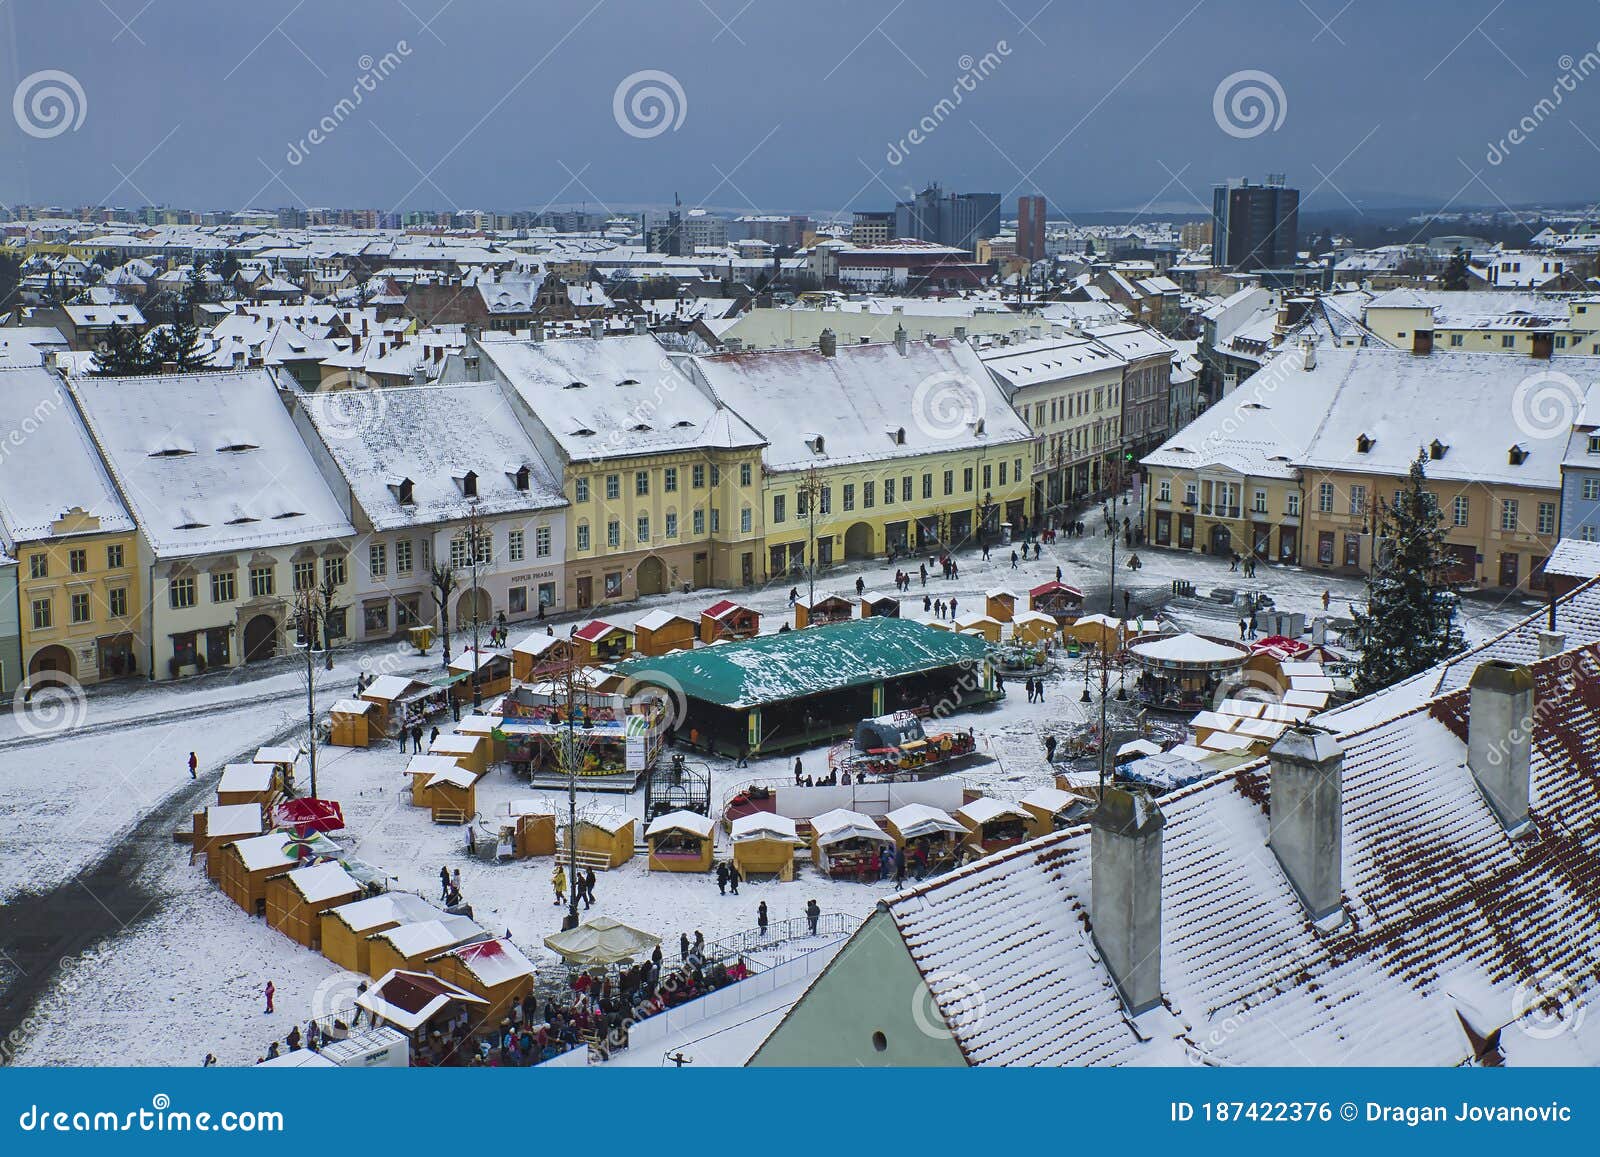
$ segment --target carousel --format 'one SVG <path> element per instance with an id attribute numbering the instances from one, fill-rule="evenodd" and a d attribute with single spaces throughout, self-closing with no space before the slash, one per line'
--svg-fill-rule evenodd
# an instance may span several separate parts
<path id="1" fill-rule="evenodd" d="M 1151 710 L 1179 713 L 1199 711 L 1213 702 L 1222 685 L 1242 668 L 1251 653 L 1247 648 L 1234 642 L 1188 633 L 1139 642 L 1128 648 L 1129 657 L 1140 670 L 1136 685 L 1136 700 Z"/>

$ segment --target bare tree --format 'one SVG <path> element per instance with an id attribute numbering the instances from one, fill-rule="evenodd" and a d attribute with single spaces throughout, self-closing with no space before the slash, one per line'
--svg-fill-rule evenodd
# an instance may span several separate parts
<path id="1" fill-rule="evenodd" d="M 430 580 L 433 598 L 436 603 L 442 647 L 443 665 L 448 668 L 450 661 L 450 635 L 449 604 L 452 596 L 458 585 L 458 577 L 455 568 L 447 562 L 441 561 L 430 568 Z"/>

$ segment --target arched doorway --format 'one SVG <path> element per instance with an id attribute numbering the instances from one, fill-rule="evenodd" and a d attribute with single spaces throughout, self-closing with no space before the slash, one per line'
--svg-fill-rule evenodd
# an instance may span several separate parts
<path id="1" fill-rule="evenodd" d="M 636 570 L 636 584 L 637 594 L 641 596 L 666 593 L 666 569 L 661 559 L 652 554 L 640 562 Z"/>
<path id="2" fill-rule="evenodd" d="M 844 550 L 846 559 L 858 559 L 871 557 L 872 551 L 872 528 L 867 522 L 857 522 L 847 529 L 844 539 Z"/>
<path id="3" fill-rule="evenodd" d="M 244 661 L 248 663 L 273 658 L 276 653 L 278 628 L 276 621 L 269 614 L 259 614 L 248 621 L 244 629 Z"/>
<path id="4" fill-rule="evenodd" d="M 39 677 L 37 681 L 42 684 L 50 681 L 49 676 L 56 675 L 71 679 L 74 675 L 75 666 L 72 654 L 67 648 L 59 645 L 49 645 L 36 652 L 30 660 L 28 673 L 30 678 Z"/>
<path id="5" fill-rule="evenodd" d="M 457 601 L 455 629 L 459 632 L 470 628 L 474 618 L 474 595 L 476 595 L 477 620 L 482 628 L 490 625 L 492 617 L 491 599 L 488 593 L 480 587 L 475 590 L 467 589 Z"/>
<path id="6" fill-rule="evenodd" d="M 1227 526 L 1220 524 L 1214 524 L 1210 533 L 1210 552 L 1214 555 L 1231 555 L 1231 532 Z"/>

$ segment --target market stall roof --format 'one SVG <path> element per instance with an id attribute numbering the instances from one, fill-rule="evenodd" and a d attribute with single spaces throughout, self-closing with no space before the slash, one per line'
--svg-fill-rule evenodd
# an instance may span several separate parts
<path id="1" fill-rule="evenodd" d="M 573 632 L 573 637 L 589 642 L 598 641 L 614 633 L 627 634 L 628 630 L 600 619 L 594 619 L 582 625 Z"/>
<path id="2" fill-rule="evenodd" d="M 375 934 L 388 942 L 401 955 L 408 958 L 442 950 L 473 940 L 487 938 L 487 933 L 469 917 L 445 914 L 441 914 L 431 919 L 403 925 Z"/>
<path id="3" fill-rule="evenodd" d="M 1057 581 L 1052 580 L 1030 589 L 1029 593 L 1031 597 L 1038 597 L 1042 595 L 1059 592 L 1063 592 L 1081 600 L 1084 594 L 1080 589 Z"/>
<path id="4" fill-rule="evenodd" d="M 658 631 L 676 622 L 680 622 L 697 628 L 697 621 L 686 616 L 662 609 L 656 609 L 641 617 L 634 625 L 634 630 Z"/>
<path id="5" fill-rule="evenodd" d="M 955 621 L 958 628 L 964 630 L 984 625 L 1002 626 L 1000 621 L 982 612 L 972 612 L 959 616 Z"/>
<path id="6" fill-rule="evenodd" d="M 701 612 L 702 617 L 708 617 L 717 620 L 724 618 L 733 613 L 746 610 L 743 605 L 731 600 L 723 599 L 710 605 Z"/>
<path id="7" fill-rule="evenodd" d="M 514 654 L 521 654 L 538 657 L 557 645 L 569 642 L 565 637 L 550 634 L 542 630 L 530 634 L 515 644 L 512 649 Z"/>
<path id="8" fill-rule="evenodd" d="M 345 698 L 337 701 L 330 707 L 330 714 L 349 715 L 362 715 L 376 709 L 377 704 L 373 702 L 350 698 Z"/>
<path id="9" fill-rule="evenodd" d="M 862 838 L 883 842 L 892 842 L 891 837 L 885 832 L 867 815 L 847 809 L 837 808 L 823 813 L 813 818 L 812 823 L 819 844 L 828 845 L 854 838 Z"/>
<path id="10" fill-rule="evenodd" d="M 664 814 L 651 821 L 645 832 L 646 837 L 669 831 L 682 831 L 704 839 L 712 836 L 714 824 L 711 819 L 698 813 L 684 810 L 679 810 Z"/>
<path id="11" fill-rule="evenodd" d="M 495 938 L 455 947 L 443 954 L 457 959 L 478 981 L 490 988 L 532 975 L 536 972 L 536 967 L 510 939 Z"/>
<path id="12" fill-rule="evenodd" d="M 904 839 L 908 839 L 945 832 L 961 835 L 967 830 L 947 812 L 925 804 L 911 803 L 890 811 L 884 817 L 886 822 L 891 823 Z"/>
<path id="13" fill-rule="evenodd" d="M 260 835 L 263 830 L 262 808 L 258 802 L 245 804 L 211 805 L 206 810 L 206 834 L 208 838 L 248 836 Z"/>
<path id="14" fill-rule="evenodd" d="M 557 806 L 547 798 L 525 798 L 508 801 L 506 806 L 508 816 L 554 816 L 558 814 Z"/>
<path id="15" fill-rule="evenodd" d="M 264 746 L 258 749 L 253 759 L 253 763 L 264 764 L 286 764 L 293 765 L 298 759 L 301 753 L 298 746 L 288 745 L 277 745 L 273 746 Z"/>
<path id="16" fill-rule="evenodd" d="M 257 793 L 271 790 L 274 771 L 274 765 L 257 763 L 231 763 L 224 766 L 217 788 L 218 793 Z"/>
<path id="17" fill-rule="evenodd" d="M 337 844 L 323 836 L 313 835 L 303 839 L 291 833 L 275 831 L 253 838 L 240 840 L 231 845 L 236 849 L 247 871 L 253 872 L 271 868 L 297 865 L 302 859 L 323 855 L 337 855 L 340 850 Z"/>
<path id="18" fill-rule="evenodd" d="M 275 1057 L 259 1061 L 254 1067 L 307 1068 L 330 1068 L 339 1067 L 335 1062 L 323 1056 L 318 1051 L 308 1048 L 302 1048 L 281 1053 Z"/>
<path id="19" fill-rule="evenodd" d="M 1152 755 L 1162 753 L 1160 745 L 1150 740 L 1141 738 L 1129 741 L 1121 745 L 1115 753 L 1118 758 L 1127 755 Z"/>
<path id="20" fill-rule="evenodd" d="M 586 824 L 613 834 L 617 833 L 633 821 L 633 817 L 627 813 L 618 809 L 599 807 L 578 815 L 577 820 L 578 824 Z"/>
<path id="21" fill-rule="evenodd" d="M 999 598 L 1016 599 L 1015 593 L 1003 587 L 996 587 L 985 591 L 985 598 L 991 599 Z"/>
<path id="22" fill-rule="evenodd" d="M 1026 820 L 1032 818 L 1018 804 L 992 797 L 984 796 L 965 804 L 957 810 L 957 816 L 963 816 L 980 825 L 989 823 L 999 819 L 1010 817 Z"/>
<path id="23" fill-rule="evenodd" d="M 450 671 L 470 673 L 476 668 L 481 669 L 507 657 L 505 652 L 495 649 L 486 648 L 475 651 L 468 648 L 450 662 Z"/>
<path id="24" fill-rule="evenodd" d="M 326 861 L 289 872 L 286 877 L 307 903 L 316 904 L 361 891 L 361 884 L 346 872 L 337 861 Z"/>
<path id="25" fill-rule="evenodd" d="M 469 755 L 474 753 L 482 741 L 482 737 L 453 732 L 442 734 L 430 743 L 430 754 L 461 755 Z"/>
<path id="26" fill-rule="evenodd" d="M 1282 702 L 1285 706 L 1320 710 L 1328 706 L 1329 694 L 1324 691 L 1315 691 L 1300 689 L 1291 689 L 1283 695 Z"/>
<path id="27" fill-rule="evenodd" d="M 425 783 L 425 788 L 432 788 L 444 784 L 461 788 L 467 788 L 473 786 L 479 778 L 476 773 L 451 762 L 451 766 L 434 771 Z"/>
<path id="28" fill-rule="evenodd" d="M 1037 622 L 1043 624 L 1047 624 L 1053 628 L 1056 626 L 1056 620 L 1053 616 L 1041 611 L 1029 610 L 1021 610 L 1014 613 L 1012 620 L 1013 627 L 1024 624 Z"/>
<path id="29" fill-rule="evenodd" d="M 552 951 L 570 963 L 582 965 L 608 964 L 646 956 L 660 943 L 659 937 L 624 924 L 610 917 L 595 917 L 576 928 L 546 937 L 543 942 Z"/>
<path id="30" fill-rule="evenodd" d="M 438 917 L 441 913 L 424 899 L 412 893 L 396 891 L 348 903 L 329 910 L 331 914 L 356 933 L 366 932 L 383 924 L 403 924 L 424 922 Z"/>
<path id="31" fill-rule="evenodd" d="M 1263 637 L 1251 644 L 1250 649 L 1253 654 L 1268 652 L 1278 657 L 1291 659 L 1312 651 L 1311 644 L 1281 635 Z"/>
<path id="32" fill-rule="evenodd" d="M 732 708 L 753 707 L 982 660 L 988 651 L 982 639 L 938 631 L 910 619 L 875 616 L 832 625 L 826 629 L 791 631 L 623 663 L 618 671 L 628 679 L 680 688 L 685 696 Z"/>
<path id="33" fill-rule="evenodd" d="M 426 972 L 392 969 L 355 998 L 356 1004 L 377 1018 L 390 1023 L 407 1032 L 415 1032 L 453 1001 L 486 1006 L 488 1001 L 460 987 Z"/>
<path id="34" fill-rule="evenodd" d="M 1199 667 L 1222 666 L 1241 663 L 1249 654 L 1243 646 L 1211 639 L 1192 633 L 1183 634 L 1134 644 L 1130 649 L 1135 657 L 1157 664 Z"/>
<path id="35" fill-rule="evenodd" d="M 410 677 L 398 675 L 386 674 L 375 678 L 361 694 L 368 699 L 388 702 L 397 700 L 411 694 L 425 692 L 430 689 L 428 685 Z"/>
<path id="36" fill-rule="evenodd" d="M 1088 806 L 1088 801 L 1082 796 L 1051 786 L 1046 786 L 1035 789 L 1020 799 L 1021 804 L 1038 808 L 1052 815 L 1075 806 Z"/>
<path id="37" fill-rule="evenodd" d="M 451 768 L 460 767 L 454 756 L 438 754 L 421 754 L 412 756 L 406 766 L 404 774 L 409 775 L 424 774 L 433 775 Z"/>
<path id="38" fill-rule="evenodd" d="M 757 839 L 775 839 L 800 843 L 795 822 L 793 818 L 774 813 L 754 812 L 735 818 L 730 828 L 733 843 Z"/>

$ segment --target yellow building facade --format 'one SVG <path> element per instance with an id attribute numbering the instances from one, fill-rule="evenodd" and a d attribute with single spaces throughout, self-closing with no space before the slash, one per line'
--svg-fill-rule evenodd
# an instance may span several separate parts
<path id="1" fill-rule="evenodd" d="M 74 507 L 51 524 L 49 537 L 17 544 L 23 668 L 31 675 L 58 673 L 86 683 L 140 672 L 143 594 L 137 565 L 136 532 L 101 532 L 101 518 Z"/>

